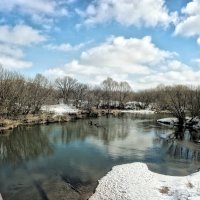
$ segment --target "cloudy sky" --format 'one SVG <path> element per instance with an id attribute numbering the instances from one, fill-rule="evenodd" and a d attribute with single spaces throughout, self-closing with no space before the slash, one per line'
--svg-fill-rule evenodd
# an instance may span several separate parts
<path id="1" fill-rule="evenodd" d="M 82 82 L 93 84 L 98 84 L 106 78 L 111 77 L 118 81 L 128 81 L 132 86 L 134 90 L 154 87 L 160 84 L 200 84 L 200 0 L 90 0 L 0 0 L 0 62 L 3 67 L 8 69 L 17 71 L 31 77 L 38 73 L 41 73 L 52 79 L 61 76 L 69 75 L 75 78 Z"/>

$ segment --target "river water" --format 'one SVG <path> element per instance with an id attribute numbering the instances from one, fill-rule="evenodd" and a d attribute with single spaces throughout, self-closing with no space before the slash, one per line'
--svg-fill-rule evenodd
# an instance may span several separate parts
<path id="1" fill-rule="evenodd" d="M 160 173 L 170 175 L 186 175 L 196 171 L 200 166 L 200 145 L 191 142 L 189 131 L 186 131 L 182 141 L 178 140 L 169 140 L 163 139 L 163 135 L 173 133 L 177 130 L 173 128 L 160 125 L 155 120 L 161 116 L 155 115 L 143 115 L 125 114 L 120 117 L 102 117 L 95 119 L 82 119 L 77 121 L 59 124 L 42 125 L 26 127 L 19 127 L 9 132 L 4 135 L 0 135 L 0 190 L 5 200 L 16 199 L 24 200 L 37 199 L 47 199 L 42 194 L 38 185 L 39 183 L 57 179 L 66 181 L 71 184 L 73 188 L 91 193 L 95 188 L 98 180 L 101 178 L 115 165 L 134 162 L 145 162 L 151 170 Z M 89 124 L 91 120 L 93 125 Z"/>

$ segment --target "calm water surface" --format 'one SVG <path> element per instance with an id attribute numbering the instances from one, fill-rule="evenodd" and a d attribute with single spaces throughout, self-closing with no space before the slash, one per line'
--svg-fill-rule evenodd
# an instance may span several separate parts
<path id="1" fill-rule="evenodd" d="M 0 135 L 0 191 L 3 195 L 4 199 L 30 199 L 38 192 L 38 183 L 56 179 L 59 177 L 67 182 L 69 182 L 75 187 L 90 186 L 88 190 L 93 190 L 98 179 L 102 177 L 115 165 L 134 162 L 146 162 L 151 170 L 159 173 L 171 175 L 186 175 L 195 171 L 200 167 L 200 146 L 189 141 L 189 132 L 186 131 L 184 141 L 167 141 L 160 137 L 164 134 L 173 133 L 175 130 L 169 127 L 157 124 L 155 119 L 160 116 L 136 116 L 132 114 L 126 114 L 122 117 L 115 117 L 92 119 L 93 123 L 97 123 L 99 127 L 89 125 L 89 119 L 85 119 L 67 123 L 35 126 L 29 127 L 20 127 L 5 135 Z"/>

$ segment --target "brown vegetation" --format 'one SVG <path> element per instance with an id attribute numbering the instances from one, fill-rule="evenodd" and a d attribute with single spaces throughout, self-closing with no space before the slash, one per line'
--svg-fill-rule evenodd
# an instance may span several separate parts
<path id="1" fill-rule="evenodd" d="M 160 193 L 164 194 L 168 194 L 170 190 L 169 189 L 168 187 L 164 186 L 163 187 L 159 189 Z"/>
<path id="2" fill-rule="evenodd" d="M 149 108 L 157 111 L 158 112 L 166 110 L 172 113 L 176 117 L 178 118 L 180 126 L 184 124 L 186 115 L 190 115 L 192 118 L 200 116 L 200 87 L 192 87 L 180 85 L 174 86 L 160 86 L 154 89 L 140 91 L 138 92 L 134 92 L 128 82 L 118 82 L 109 77 L 99 85 L 92 86 L 78 82 L 78 80 L 68 76 L 62 78 L 58 78 L 52 83 L 41 74 L 37 74 L 34 79 L 29 79 L 17 73 L 6 70 L 0 67 L 0 117 L 13 120 L 26 116 L 41 114 L 40 111 L 42 105 L 57 104 L 62 99 L 64 103 L 72 104 L 78 108 L 92 112 L 92 108 L 101 109 L 107 109 L 108 114 L 113 109 L 126 109 L 127 102 L 140 102 L 137 106 L 141 109 Z M 1 119 L 0 127 L 5 126 Z M 41 118 L 36 120 L 42 120 Z"/>

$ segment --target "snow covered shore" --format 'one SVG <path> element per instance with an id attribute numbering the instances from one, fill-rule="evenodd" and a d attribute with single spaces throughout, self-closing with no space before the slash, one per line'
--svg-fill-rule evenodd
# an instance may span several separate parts
<path id="1" fill-rule="evenodd" d="M 48 105 L 42 106 L 41 110 L 47 112 L 54 113 L 59 115 L 63 115 L 65 113 L 77 113 L 78 111 L 79 110 L 65 104 L 58 104 L 56 105 Z"/>
<path id="2" fill-rule="evenodd" d="M 155 112 L 151 110 L 146 110 L 148 109 L 144 110 L 124 110 L 120 112 L 125 113 L 129 113 L 142 114 L 155 114 Z"/>
<path id="3" fill-rule="evenodd" d="M 165 118 L 159 119 L 156 121 L 163 124 L 172 125 L 176 125 L 174 124 L 178 123 L 178 119 L 173 117 L 169 118 Z"/>
<path id="4" fill-rule="evenodd" d="M 93 195 L 89 200 L 179 200 L 200 200 L 200 172 L 195 173 L 191 175 L 183 177 L 168 176 L 159 174 L 152 172 L 148 169 L 147 165 L 142 163 L 131 163 L 133 164 L 128 164 L 116 166 L 104 177 L 100 181 L 95 193 Z"/>
<path id="5" fill-rule="evenodd" d="M 194 117 L 196 118 L 191 119 L 191 117 L 186 117 L 186 121 L 185 126 L 189 126 L 195 129 L 200 129 L 200 121 L 199 117 Z M 158 119 L 157 122 L 163 124 L 167 125 L 171 125 L 173 126 L 178 124 L 178 119 L 173 117 L 171 118 L 166 118 Z"/>

